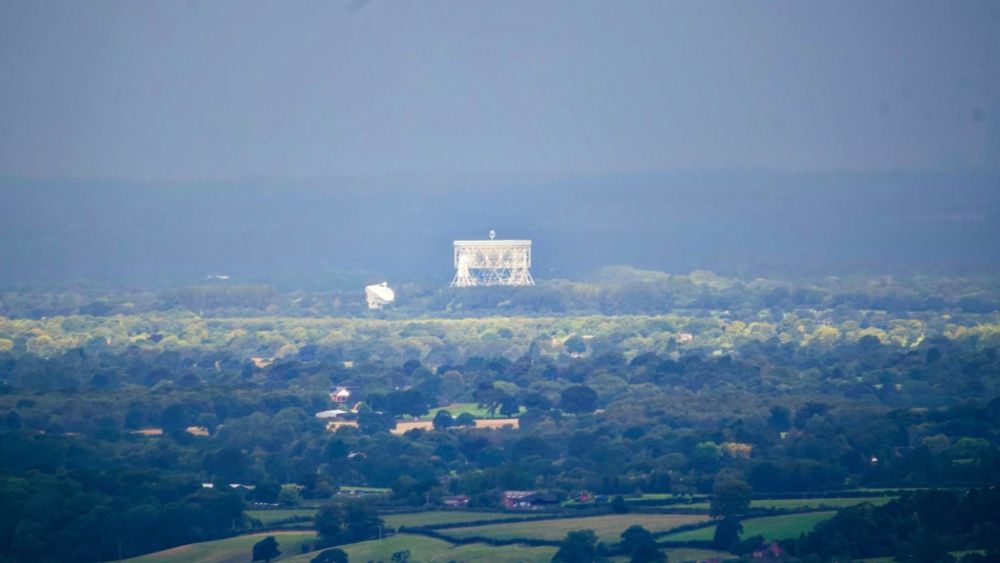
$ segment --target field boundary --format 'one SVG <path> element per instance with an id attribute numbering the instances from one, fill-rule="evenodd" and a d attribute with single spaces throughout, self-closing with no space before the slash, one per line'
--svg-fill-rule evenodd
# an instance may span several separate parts
<path id="1" fill-rule="evenodd" d="M 421 535 L 449 542 L 458 545 L 464 545 L 478 543 L 495 546 L 502 545 L 511 545 L 520 544 L 535 547 L 540 547 L 544 546 L 557 547 L 561 544 L 561 540 L 547 540 L 536 538 L 523 538 L 525 537 L 503 539 L 480 536 L 470 536 L 462 538 L 458 538 L 442 533 L 435 529 L 425 528 L 400 528 L 398 533 L 405 533 Z"/>
<path id="2" fill-rule="evenodd" d="M 563 514 L 565 513 L 544 513 L 537 516 L 496 518 L 461 522 L 453 522 L 411 527 L 402 526 L 398 529 L 402 531 L 403 529 L 410 530 L 416 529 L 437 530 L 466 527 L 476 527 L 489 525 L 554 520 L 586 518 L 598 516 L 606 516 L 612 514 L 610 511 L 595 511 L 583 514 L 577 513 Z"/>

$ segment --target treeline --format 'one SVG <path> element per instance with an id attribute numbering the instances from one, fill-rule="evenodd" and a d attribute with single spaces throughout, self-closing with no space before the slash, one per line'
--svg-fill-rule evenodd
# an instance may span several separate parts
<path id="1" fill-rule="evenodd" d="M 240 496 L 226 490 L 206 489 L 197 481 L 150 470 L 120 469 L 74 469 L 53 474 L 34 471 L 11 473 L 9 465 L 0 470 L 0 520 L 0 561 L 99 561 L 116 560 L 187 543 L 214 539 L 235 531 L 244 525 L 244 502 Z M 6 466 L 10 454 L 19 453 L 6 436 L 0 439 L 1 463 Z"/>
<path id="2" fill-rule="evenodd" d="M 963 491 L 935 490 L 913 492 L 882 506 L 863 504 L 841 510 L 835 517 L 818 525 L 813 531 L 785 545 L 789 552 L 800 557 L 827 560 L 893 557 L 899 561 L 955 561 L 952 552 L 974 551 L 961 558 L 963 562 L 995 561 L 1000 559 L 1000 490 L 993 488 Z"/>
<path id="3" fill-rule="evenodd" d="M 707 298 L 756 295 L 757 301 L 714 302 L 734 307 L 635 317 L 572 316 L 459 319 L 294 318 L 270 313 L 241 319 L 201 316 L 183 308 L 223 303 L 229 289 L 174 293 L 170 312 L 116 316 L 90 314 L 40 319 L 0 319 L 0 506 L 18 506 L 17 512 L 0 515 L 0 542 L 10 560 L 101 560 L 224 535 L 249 524 L 241 516 L 245 503 L 282 504 L 327 501 L 346 485 L 387 487 L 390 506 L 441 506 L 448 495 L 468 494 L 471 507 L 499 508 L 504 490 L 542 490 L 561 501 L 588 492 L 607 496 L 634 493 L 711 494 L 719 482 L 739 480 L 754 494 L 828 492 L 874 487 L 987 487 L 995 485 L 1000 468 L 1000 331 L 995 314 L 961 312 L 958 296 L 991 295 L 989 288 L 958 282 L 943 289 L 940 309 L 894 313 L 833 304 L 842 282 L 821 283 L 816 294 L 754 282 L 739 284 L 701 274 L 685 281 L 657 274 L 636 284 L 686 284 Z M 396 421 L 456 403 L 472 403 L 491 413 L 518 417 L 519 429 L 475 430 L 467 420 L 436 416 L 432 428 L 392 434 Z M 332 433 L 315 413 L 333 408 L 329 393 L 333 386 L 349 387 L 356 426 L 342 426 Z M 330 538 L 368 537 L 376 523 L 365 511 L 330 515 Z M 238 297 L 236 309 L 249 310 L 276 296 L 260 287 Z M 467 293 L 498 313 L 509 310 L 502 292 Z M 868 300 L 899 284 L 869 279 Z M 280 312 L 304 303 L 282 293 L 274 304 Z M 801 552 L 824 555 L 826 539 Z M 930 295 L 938 281 L 912 281 Z M 941 534 L 943 546 L 970 545 Z M 156 528 L 148 540 L 133 526 Z M 134 300 L 135 311 L 158 302 Z M 345 521 L 367 522 L 352 532 Z M 39 543 L 58 533 L 56 546 Z"/>
<path id="4" fill-rule="evenodd" d="M 627 361 L 611 348 L 581 357 L 468 358 L 465 362 L 428 366 L 414 360 L 398 366 L 371 361 L 348 367 L 328 357 L 284 359 L 263 367 L 225 355 L 139 351 L 122 354 L 75 352 L 47 360 L 28 356 L 9 357 L 0 364 L 6 386 L 0 398 L 0 423 L 8 434 L 38 441 L 41 435 L 62 444 L 99 448 L 103 456 L 144 469 L 159 467 L 199 475 L 203 480 L 260 484 L 293 482 L 305 485 L 304 495 L 320 497 L 345 484 L 392 487 L 399 499 L 420 504 L 453 493 L 469 493 L 480 507 L 494 505 L 503 489 L 546 488 L 565 498 L 582 489 L 607 494 L 637 492 L 707 493 L 720 472 L 738 472 L 759 492 L 823 491 L 861 486 L 983 485 L 1000 472 L 1000 400 L 985 402 L 977 397 L 998 397 L 998 356 L 966 342 L 928 342 L 915 349 L 901 349 L 869 341 L 825 351 L 777 343 L 749 346 L 727 356 L 684 355 L 674 359 L 647 353 Z M 402 437 L 388 434 L 398 416 L 420 415 L 453 402 L 472 402 L 499 413 L 520 414 L 520 431 L 480 431 L 439 421 L 436 431 L 415 430 Z M 347 385 L 364 405 L 358 416 L 359 427 L 328 433 L 314 413 L 332 408 L 327 393 L 331 385 Z M 74 463 L 61 452 L 42 450 L 9 456 L 20 470 L 54 471 Z M 150 437 L 138 431 L 148 428 L 163 430 L 163 437 Z M 163 465 L 164 449 L 177 453 Z M 208 436 L 192 435 L 192 426 Z"/>
<path id="5" fill-rule="evenodd" d="M 516 360 L 527 355 L 557 361 L 613 353 L 630 360 L 649 353 L 663 359 L 731 354 L 754 345 L 793 344 L 817 353 L 866 343 L 870 347 L 915 348 L 932 341 L 944 346 L 959 340 L 983 350 L 1000 346 L 1000 316 L 913 313 L 895 317 L 884 312 L 847 309 L 830 311 L 804 310 L 781 314 L 766 310 L 740 315 L 727 311 L 651 316 L 495 317 L 479 319 L 434 319 L 406 320 L 268 317 L 211 319 L 188 313 L 142 316 L 91 317 L 77 316 L 33 320 L 0 318 L 0 354 L 5 358 L 55 358 L 68 352 L 112 355 L 163 352 L 215 356 L 224 361 L 323 359 L 354 363 L 383 362 L 402 364 L 412 359 L 435 366 L 476 357 Z"/>
<path id="6" fill-rule="evenodd" d="M 290 290 L 280 291 L 271 286 L 227 280 L 212 280 L 192 285 L 159 290 L 97 286 L 78 286 L 54 289 L 23 289 L 0 292 L 0 317 L 37 319 L 46 317 L 82 315 L 100 317 L 185 311 L 216 316 L 254 316 L 267 315 L 304 316 L 411 317 L 417 315 L 453 317 L 504 315 L 625 314 L 657 315 L 682 310 L 725 310 L 741 312 L 765 310 L 788 312 L 800 309 L 834 310 L 839 309 L 874 310 L 896 313 L 943 311 L 970 314 L 990 314 L 1000 310 L 1000 288 L 995 277 L 953 278 L 942 276 L 859 276 L 777 279 L 724 277 L 705 270 L 684 274 L 669 274 L 620 266 L 601 269 L 582 281 L 546 280 L 531 288 L 497 288 L 451 289 L 444 279 L 441 284 L 411 283 L 390 284 L 396 289 L 397 302 L 385 311 L 369 312 L 364 304 L 363 283 L 324 291 Z"/>

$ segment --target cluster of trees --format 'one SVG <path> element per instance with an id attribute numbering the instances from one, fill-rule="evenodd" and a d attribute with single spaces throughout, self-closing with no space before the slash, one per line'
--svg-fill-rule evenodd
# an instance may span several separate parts
<path id="1" fill-rule="evenodd" d="M 328 546 L 352 543 L 380 537 L 385 524 L 369 503 L 361 501 L 352 501 L 347 503 L 330 504 L 321 509 L 315 517 L 316 530 L 322 544 Z"/>
<path id="2" fill-rule="evenodd" d="M 789 552 L 801 556 L 817 556 L 823 560 L 846 558 L 859 559 L 890 556 L 900 561 L 936 562 L 956 560 L 949 552 L 977 550 L 961 560 L 970 562 L 999 560 L 1000 556 L 1000 491 L 994 487 L 967 491 L 933 490 L 913 492 L 882 506 L 863 504 L 842 510 L 831 520 L 821 523 L 811 532 L 787 544 Z"/>
<path id="3" fill-rule="evenodd" d="M 704 274 L 684 280 L 657 277 L 636 283 L 692 285 L 709 297 L 757 294 L 761 301 L 741 301 L 731 310 L 695 310 L 656 317 L 591 317 L 392 320 L 299 317 L 209 318 L 173 309 L 167 314 L 0 320 L 0 505 L 23 507 L 0 518 L 0 555 L 17 559 L 106 559 L 234 533 L 250 524 L 241 516 L 244 502 L 293 504 L 304 499 L 328 499 L 344 484 L 390 488 L 395 505 L 438 505 L 447 494 L 469 494 L 471 506 L 498 507 L 504 489 L 543 489 L 562 499 L 587 491 L 608 495 L 648 492 L 684 494 L 716 492 L 717 545 L 735 546 L 748 493 L 801 493 L 862 487 L 987 487 L 1000 475 L 1000 331 L 994 314 L 966 312 L 950 303 L 899 314 L 832 303 L 833 287 L 862 287 L 862 281 L 818 284 L 819 297 L 798 286 L 784 293 L 763 283 L 737 284 Z M 331 546 L 378 535 L 378 515 L 361 506 L 337 505 L 320 514 Z M 454 403 L 476 403 L 490 414 L 519 417 L 519 429 L 477 430 L 471 416 L 437 412 L 431 428 L 391 434 L 398 418 L 417 417 Z M 356 426 L 329 431 L 315 413 L 332 408 L 328 393 L 332 385 L 347 386 L 361 403 Z M 174 295 L 208 307 L 222 289 Z M 973 288 L 992 296 L 981 284 L 956 283 L 942 291 L 946 301 Z M 872 303 L 901 284 L 868 280 Z M 641 533 L 633 531 L 628 552 L 650 557 Z M 232 493 L 230 483 L 251 484 L 253 492 Z M 923 291 L 938 287 L 927 280 L 907 282 Z M 573 549 L 593 543 L 576 535 Z M 254 290 L 242 299 L 273 295 Z M 802 553 L 825 553 L 803 543 Z"/>
<path id="4" fill-rule="evenodd" d="M 328 359 L 280 361 L 262 369 L 216 352 L 208 355 L 138 352 L 121 355 L 74 352 L 46 361 L 24 354 L 2 364 L 14 382 L 43 379 L 46 372 L 91 383 L 38 394 L 37 381 L 24 387 L 8 383 L 7 395 L 0 395 L 0 423 L 14 436 L 45 432 L 55 449 L 65 449 L 58 438 L 70 432 L 111 458 L 128 457 L 141 467 L 153 467 L 166 444 L 185 453 L 175 467 L 202 474 L 205 479 L 255 483 L 312 482 L 322 492 L 343 483 L 391 486 L 404 475 L 425 482 L 442 473 L 458 472 L 452 486 L 481 494 L 497 488 L 532 488 L 539 482 L 567 493 L 582 488 L 611 494 L 641 490 L 661 492 L 708 492 L 721 468 L 740 470 L 755 490 L 773 492 L 834 489 L 861 484 L 927 485 L 984 483 L 997 469 L 997 403 L 975 402 L 971 397 L 996 395 L 998 361 L 995 353 L 964 343 L 931 341 L 913 350 L 863 343 L 826 352 L 782 345 L 747 346 L 732 356 L 685 355 L 675 360 L 648 353 L 628 361 L 612 353 L 560 361 L 527 357 L 517 360 L 471 358 L 463 364 L 444 364 L 432 370 L 414 361 L 400 367 L 368 362 L 349 369 Z M 477 402 L 505 414 L 520 413 L 521 431 L 487 433 L 470 430 L 468 416 L 459 421 L 440 414 L 436 425 L 442 432 L 415 432 L 406 436 L 388 436 L 397 416 L 423 414 L 431 406 L 457 401 Z M 330 408 L 326 390 L 333 383 L 352 385 L 368 407 L 361 410 L 359 430 L 344 428 L 332 436 L 312 413 Z M 47 465 L 47 460 L 31 454 L 16 458 L 23 469 Z M 164 430 L 164 438 L 150 438 L 136 432 L 151 427 Z M 483 470 L 467 482 L 460 476 L 473 468 Z M 208 437 L 191 436 L 189 427 L 204 428 Z M 388 463 L 378 463 L 384 452 L 395 452 Z"/>
<path id="5" fill-rule="evenodd" d="M 380 314 L 396 317 L 429 314 L 437 316 L 459 316 L 494 315 L 498 310 L 508 315 L 621 314 L 661 314 L 681 310 L 710 310 L 755 311 L 765 309 L 784 312 L 800 309 L 837 309 L 880 310 L 898 314 L 925 311 L 942 311 L 987 314 L 1000 310 L 1000 290 L 992 277 L 959 278 L 940 276 L 856 276 L 788 279 L 727 278 L 706 270 L 675 275 L 620 266 L 604 268 L 579 281 L 547 280 L 532 288 L 482 288 L 472 291 L 449 289 L 446 284 L 404 283 L 396 287 L 398 300 L 391 310 Z M 370 316 L 363 298 L 364 279 L 354 278 L 334 284 L 335 289 L 324 291 L 291 290 L 283 292 L 271 286 L 222 280 L 156 291 L 123 287 L 79 285 L 70 289 L 32 289 L 0 292 L 0 316 L 30 318 L 79 315 L 104 316 L 160 313 L 170 311 L 190 311 L 202 314 L 233 316 L 258 316 L 264 314 L 313 317 L 332 316 Z"/>
<path id="6" fill-rule="evenodd" d="M 610 555 L 625 555 L 631 563 L 667 563 L 667 556 L 659 548 L 653 534 L 640 525 L 633 525 L 621 533 L 619 544 L 613 548 L 606 545 L 599 541 L 595 533 L 591 530 L 580 530 L 568 532 L 552 559 L 553 563 L 598 563 L 610 561 Z"/>
<path id="7" fill-rule="evenodd" d="M 0 317 L 0 354 L 54 358 L 68 351 L 119 354 L 134 352 L 221 353 L 244 362 L 253 358 L 312 361 L 318 357 L 354 362 L 379 361 L 401 365 L 412 358 L 435 366 L 475 357 L 516 359 L 529 354 L 557 360 L 601 355 L 610 352 L 621 353 L 629 360 L 646 353 L 673 358 L 689 354 L 728 354 L 746 346 L 774 341 L 819 350 L 855 345 L 863 341 L 898 347 L 915 347 L 930 339 L 968 340 L 985 349 L 1000 344 L 1000 325 L 995 314 L 919 312 L 890 313 L 882 310 L 806 309 L 782 312 L 772 309 L 675 311 L 655 316 L 494 317 L 478 319 L 393 320 L 334 317 L 313 318 L 273 316 L 209 318 L 185 311 L 109 317 L 77 316 L 30 319 Z"/>
<path id="8" fill-rule="evenodd" d="M 127 468 L 99 470 L 81 468 L 53 473 L 34 470 L 12 472 L 9 463 L 12 450 L 4 448 L 0 457 L 0 507 L 0 559 L 16 561 L 52 560 L 57 561 L 91 561 L 114 560 L 187 543 L 213 539 L 233 532 L 245 526 L 244 501 L 239 495 L 228 490 L 203 488 L 199 482 L 160 472 Z"/>

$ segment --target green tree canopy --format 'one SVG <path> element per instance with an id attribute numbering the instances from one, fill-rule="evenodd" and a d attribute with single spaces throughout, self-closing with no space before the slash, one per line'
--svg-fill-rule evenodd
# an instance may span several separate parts
<path id="1" fill-rule="evenodd" d="M 597 537 L 592 530 L 569 531 L 560 545 L 559 549 L 552 559 L 553 562 L 566 563 L 595 563 L 604 559 L 598 555 L 597 544 Z"/>
<path id="2" fill-rule="evenodd" d="M 565 388 L 561 393 L 560 406 L 568 412 L 580 414 L 595 411 L 597 404 L 597 393 L 591 388 L 585 385 L 576 385 Z"/>
<path id="3" fill-rule="evenodd" d="M 274 536 L 267 536 L 262 540 L 255 543 L 252 549 L 252 561 L 263 561 L 267 562 L 277 558 L 281 555 L 278 542 Z"/>
<path id="4" fill-rule="evenodd" d="M 624 531 L 621 535 L 621 546 L 625 553 L 629 556 L 631 563 L 666 563 L 667 557 L 658 548 L 655 539 L 650 532 L 643 527 L 638 525 L 633 525 Z"/>
<path id="5" fill-rule="evenodd" d="M 310 560 L 310 563 L 348 563 L 349 559 L 347 554 L 342 550 L 338 548 L 330 548 L 322 551 L 316 556 Z"/>
<path id="6" fill-rule="evenodd" d="M 714 517 L 730 517 L 744 515 L 750 506 L 751 496 L 751 488 L 745 481 L 737 479 L 728 479 L 715 483 L 710 509 L 710 514 Z"/>
<path id="7" fill-rule="evenodd" d="M 713 537 L 713 546 L 717 549 L 728 551 L 738 542 L 743 531 L 741 523 L 736 518 L 728 517 L 724 517 L 716 527 Z"/>

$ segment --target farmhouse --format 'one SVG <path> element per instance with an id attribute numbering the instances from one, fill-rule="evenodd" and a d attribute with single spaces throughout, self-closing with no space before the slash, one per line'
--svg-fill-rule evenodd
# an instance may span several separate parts
<path id="1" fill-rule="evenodd" d="M 536 509 L 547 505 L 551 505 L 558 502 L 556 498 L 552 495 L 535 491 L 504 491 L 502 503 L 505 509 Z"/>
<path id="2" fill-rule="evenodd" d="M 351 395 L 350 390 L 346 387 L 338 386 L 333 389 L 329 395 L 331 400 L 332 401 L 339 404 L 342 404 L 348 401 Z"/>
<path id="3" fill-rule="evenodd" d="M 314 415 L 316 418 L 328 420 L 336 419 L 348 413 L 346 411 L 338 409 L 334 409 L 332 410 L 327 410 L 318 412 Z"/>
<path id="4" fill-rule="evenodd" d="M 442 501 L 445 506 L 451 508 L 463 508 L 468 506 L 470 498 L 466 495 L 459 495 L 455 496 L 446 496 L 442 498 Z"/>
<path id="5" fill-rule="evenodd" d="M 784 557 L 786 553 L 784 549 L 780 547 L 777 541 L 772 541 L 769 545 L 763 546 L 759 549 L 752 552 L 752 558 L 757 560 L 780 559 Z"/>

